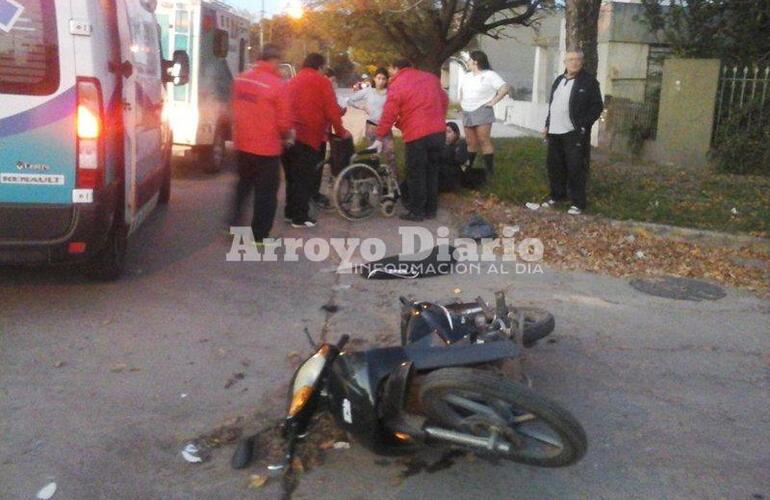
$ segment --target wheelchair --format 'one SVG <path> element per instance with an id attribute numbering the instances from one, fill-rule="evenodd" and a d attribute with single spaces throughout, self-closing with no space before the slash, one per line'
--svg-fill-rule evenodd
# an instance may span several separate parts
<path id="1" fill-rule="evenodd" d="M 379 154 L 373 149 L 366 149 L 353 154 L 350 159 L 350 164 L 342 169 L 336 177 L 332 193 L 332 201 L 339 214 L 344 218 L 352 221 L 365 219 L 371 217 L 379 210 L 384 217 L 391 217 L 395 214 L 397 202 L 402 197 L 397 180 L 388 166 L 381 163 Z"/>

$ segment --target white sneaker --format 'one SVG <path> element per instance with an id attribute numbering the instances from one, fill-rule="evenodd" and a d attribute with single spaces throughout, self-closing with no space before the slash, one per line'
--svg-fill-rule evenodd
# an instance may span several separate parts
<path id="1" fill-rule="evenodd" d="M 541 208 L 541 204 L 532 202 L 527 202 L 525 205 L 525 207 L 531 210 L 535 211 L 540 209 Z"/>
<path id="2" fill-rule="evenodd" d="M 317 224 L 315 221 L 311 220 L 304 220 L 306 221 L 298 222 L 293 222 L 292 221 L 291 226 L 295 228 L 312 228 L 316 226 Z"/>
<path id="3" fill-rule="evenodd" d="M 543 208 L 552 208 L 555 206 L 556 202 L 556 201 L 552 199 L 548 199 L 548 200 L 542 203 L 541 206 Z"/>
<path id="4" fill-rule="evenodd" d="M 582 213 L 581 209 L 575 206 L 571 206 L 567 212 L 570 215 L 581 215 Z"/>

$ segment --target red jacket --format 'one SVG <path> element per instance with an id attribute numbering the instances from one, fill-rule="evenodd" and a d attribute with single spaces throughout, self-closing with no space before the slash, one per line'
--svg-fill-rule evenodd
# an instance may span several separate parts
<path id="1" fill-rule="evenodd" d="M 282 138 L 290 131 L 292 124 L 288 87 L 281 77 L 276 65 L 261 60 L 251 69 L 237 76 L 233 84 L 232 100 L 233 134 L 234 145 L 237 150 L 260 156 L 279 156 L 283 150 Z"/>
<path id="2" fill-rule="evenodd" d="M 393 125 L 402 130 L 404 142 L 410 142 L 435 133 L 444 132 L 446 127 L 445 123 L 448 104 L 448 97 L 441 85 L 439 78 L 430 73 L 410 68 L 404 68 L 397 73 L 388 84 L 387 98 L 376 134 L 377 138 L 384 138 L 389 134 Z"/>
<path id="3" fill-rule="evenodd" d="M 341 113 L 332 84 L 328 78 L 312 68 L 303 68 L 289 83 L 289 90 L 296 134 L 296 140 L 317 150 L 326 139 L 326 133 L 331 123 L 337 135 L 345 135 L 346 132 L 342 124 Z"/>

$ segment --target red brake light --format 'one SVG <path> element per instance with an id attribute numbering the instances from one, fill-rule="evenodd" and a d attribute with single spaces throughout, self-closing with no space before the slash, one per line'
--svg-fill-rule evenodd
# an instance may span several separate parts
<path id="1" fill-rule="evenodd" d="M 98 115 L 95 114 L 92 109 L 85 105 L 78 105 L 77 121 L 78 129 L 78 139 L 98 139 L 101 126 Z"/>
<path id="2" fill-rule="evenodd" d="M 77 82 L 77 114 L 76 118 L 77 136 L 77 189 L 94 189 L 100 187 L 103 176 L 103 125 L 104 119 L 101 86 L 98 79 L 78 77 Z"/>

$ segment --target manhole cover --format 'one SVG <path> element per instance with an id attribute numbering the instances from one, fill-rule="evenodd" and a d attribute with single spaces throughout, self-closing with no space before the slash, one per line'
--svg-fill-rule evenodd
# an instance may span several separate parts
<path id="1" fill-rule="evenodd" d="M 642 292 L 650 295 L 672 299 L 697 301 L 708 300 L 717 300 L 727 296 L 723 288 L 703 281 L 692 279 L 667 276 L 666 277 L 647 279 L 634 279 L 630 281 L 630 285 L 634 288 Z"/>

